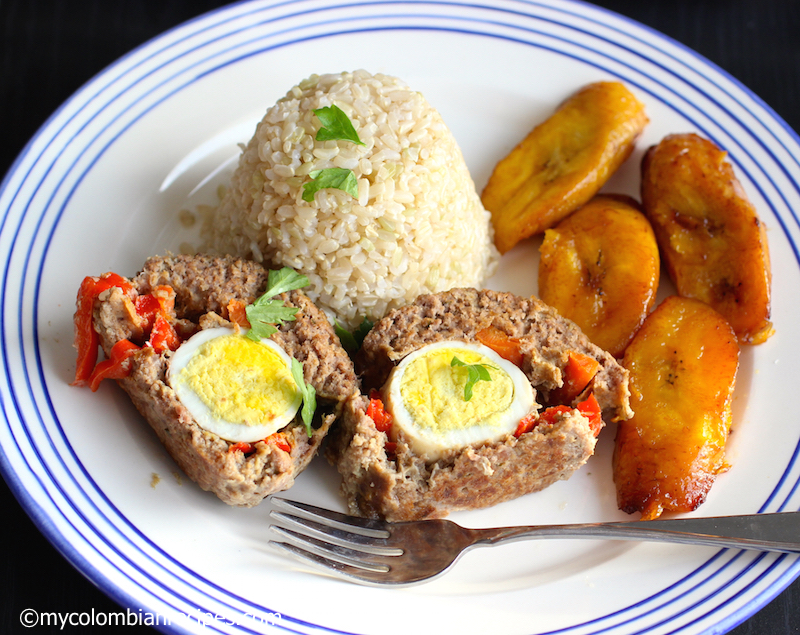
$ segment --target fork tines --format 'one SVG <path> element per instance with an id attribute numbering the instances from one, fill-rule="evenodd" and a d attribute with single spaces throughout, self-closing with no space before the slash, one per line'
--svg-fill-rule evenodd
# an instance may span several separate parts
<path id="1" fill-rule="evenodd" d="M 270 525 L 270 530 L 285 541 L 270 541 L 270 545 L 312 565 L 343 574 L 357 576 L 361 579 L 370 573 L 383 574 L 389 571 L 392 558 L 402 555 L 403 551 L 386 543 L 391 534 L 380 521 L 355 518 L 307 504 L 271 496 L 273 505 L 295 513 L 272 510 L 269 515 L 282 525 Z"/>
<path id="2" fill-rule="evenodd" d="M 274 507 L 281 508 L 330 527 L 337 528 L 349 532 L 357 533 L 361 535 L 380 539 L 389 537 L 390 533 L 384 521 L 360 518 L 325 509 L 301 502 L 270 495 L 269 500 Z"/>

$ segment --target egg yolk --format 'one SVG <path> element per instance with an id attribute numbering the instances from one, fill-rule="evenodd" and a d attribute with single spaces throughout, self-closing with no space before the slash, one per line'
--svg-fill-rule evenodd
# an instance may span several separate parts
<path id="1" fill-rule="evenodd" d="M 510 377 L 491 360 L 479 353 L 463 349 L 435 349 L 408 364 L 399 387 L 405 407 L 418 427 L 435 434 L 480 425 L 490 427 L 501 424 L 499 414 L 507 410 L 514 399 L 514 386 Z M 465 397 L 465 387 L 468 380 L 468 369 L 464 366 L 452 366 L 454 357 L 467 365 L 480 364 L 487 368 L 492 381 L 479 381 L 472 387 L 472 396 L 468 401 Z"/>
<path id="2" fill-rule="evenodd" d="M 299 390 L 284 360 L 270 348 L 240 335 L 231 334 L 213 339 L 202 344 L 178 375 L 178 380 L 198 396 L 214 417 L 228 422 L 250 426 L 258 426 L 268 424 L 299 402 Z"/>
<path id="3" fill-rule="evenodd" d="M 536 409 L 534 390 L 522 370 L 501 357 L 493 350 L 479 343 L 453 340 L 431 343 L 407 355 L 391 372 L 383 389 L 386 409 L 394 418 L 389 434 L 391 441 L 403 440 L 417 456 L 429 461 L 436 461 L 451 452 L 468 446 L 496 442 L 514 433 L 521 419 Z"/>

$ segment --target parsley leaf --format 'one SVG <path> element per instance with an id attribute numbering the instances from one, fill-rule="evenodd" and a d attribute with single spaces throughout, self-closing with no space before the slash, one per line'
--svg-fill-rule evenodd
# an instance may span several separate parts
<path id="1" fill-rule="evenodd" d="M 288 267 L 284 267 L 279 270 L 270 270 L 268 276 L 268 285 L 267 290 L 264 295 L 275 296 L 287 291 L 299 289 L 309 284 L 309 280 L 305 275 L 299 274 L 294 270 Z"/>
<path id="2" fill-rule="evenodd" d="M 294 321 L 298 308 L 285 306 L 282 300 L 272 298 L 281 293 L 303 287 L 309 284 L 308 278 L 285 266 L 280 270 L 273 270 L 269 272 L 267 290 L 253 303 L 246 307 L 246 315 L 251 327 L 247 333 L 247 337 L 255 341 L 268 337 L 278 331 L 275 325 L 287 321 Z"/>
<path id="3" fill-rule="evenodd" d="M 291 363 L 291 369 L 292 375 L 301 392 L 303 401 L 301 412 L 301 417 L 305 426 L 308 437 L 312 437 L 312 430 L 311 425 L 316 406 L 316 393 L 315 389 L 312 385 L 305 382 L 304 377 L 302 364 L 292 356 Z"/>
<path id="4" fill-rule="evenodd" d="M 313 111 L 320 120 L 323 125 L 317 132 L 315 139 L 320 141 L 331 140 L 343 140 L 350 141 L 359 145 L 365 145 L 360 139 L 351 121 L 348 117 L 341 109 L 334 105 L 317 109 Z"/>
<path id="5" fill-rule="evenodd" d="M 309 202 L 313 201 L 315 193 L 321 190 L 330 188 L 341 190 L 349 194 L 354 198 L 358 199 L 358 183 L 355 174 L 352 170 L 344 168 L 327 168 L 320 170 L 315 170 L 309 173 L 312 181 L 308 182 L 303 185 L 303 189 L 302 200 Z"/>
<path id="6" fill-rule="evenodd" d="M 298 310 L 297 308 L 285 306 L 281 300 L 268 300 L 260 303 L 249 305 L 246 309 L 246 314 L 251 327 L 246 336 L 253 340 L 257 341 L 263 338 L 268 337 L 278 330 L 275 325 L 287 321 L 293 321 Z"/>
<path id="7" fill-rule="evenodd" d="M 489 368 L 496 369 L 495 367 L 481 364 L 467 364 L 454 356 L 451 362 L 451 367 L 459 366 L 467 368 L 468 374 L 468 378 L 465 387 L 464 400 L 468 401 L 472 399 L 473 388 L 478 381 L 491 381 L 491 377 L 488 371 Z"/>
<path id="8" fill-rule="evenodd" d="M 359 350 L 365 337 L 373 327 L 373 323 L 365 316 L 358 327 L 351 332 L 347 330 L 336 320 L 334 320 L 334 329 L 341 342 L 343 347 L 348 353 L 353 354 Z"/>

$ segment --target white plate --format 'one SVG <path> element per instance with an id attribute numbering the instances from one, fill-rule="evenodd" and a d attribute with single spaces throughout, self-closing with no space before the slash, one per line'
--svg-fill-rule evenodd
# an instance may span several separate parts
<path id="1" fill-rule="evenodd" d="M 520 543 L 468 553 L 448 575 L 427 585 L 400 591 L 362 588 L 307 572 L 267 548 L 267 505 L 251 510 L 228 508 L 183 477 L 121 391 L 110 382 L 97 393 L 68 386 L 74 369 L 71 320 L 77 288 L 84 275 L 113 271 L 132 276 L 148 256 L 177 248 L 184 237 L 176 212 L 210 200 L 267 106 L 308 74 L 361 68 L 400 76 L 438 107 L 460 142 L 479 189 L 496 161 L 565 97 L 589 81 L 621 79 L 646 103 L 651 121 L 637 151 L 605 189 L 638 194 L 638 163 L 644 148 L 671 132 L 696 131 L 727 149 L 739 175 L 768 228 L 774 275 L 774 338 L 744 352 L 735 403 L 735 426 L 728 452 L 732 470 L 719 478 L 698 516 L 800 509 L 797 416 L 786 406 L 795 390 L 800 332 L 795 322 L 800 284 L 798 223 L 800 168 L 798 138 L 756 97 L 696 54 L 635 23 L 589 5 L 564 0 L 500 1 L 491 6 L 454 2 L 247 2 L 203 16 L 133 51 L 90 82 L 50 118 L 15 163 L 0 191 L 2 274 L 2 465 L 5 478 L 42 531 L 76 567 L 144 623 L 157 622 L 176 632 L 406 633 L 410 632 L 615 634 L 646 633 L 719 633 L 743 621 L 791 582 L 800 571 L 796 557 L 670 545 L 560 541 Z M 597 455 L 572 480 L 489 510 L 454 515 L 467 526 L 619 519 L 609 465 L 613 428 L 602 436 Z M 522 293 L 535 292 L 536 243 L 530 240 L 508 254 L 492 286 Z M 295 498 L 340 508 L 337 474 L 319 459 L 290 492 Z"/>

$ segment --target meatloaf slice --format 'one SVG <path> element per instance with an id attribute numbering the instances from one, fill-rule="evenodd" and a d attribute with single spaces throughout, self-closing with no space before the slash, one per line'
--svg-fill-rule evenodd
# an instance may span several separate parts
<path id="1" fill-rule="evenodd" d="M 300 290 L 279 295 L 285 304 L 298 309 L 295 321 L 285 321 L 270 338 L 302 364 L 305 381 L 315 387 L 318 406 L 311 437 L 301 422 L 293 422 L 281 431 L 283 444 L 259 440 L 246 450 L 200 427 L 169 385 L 167 375 L 172 351 L 158 352 L 144 345 L 130 357 L 130 373 L 118 381 L 182 470 L 203 489 L 212 492 L 229 505 L 254 506 L 269 494 L 289 488 L 314 455 L 349 397 L 360 392 L 351 360 L 345 352 L 326 317 Z M 124 338 L 139 344 L 142 337 L 141 321 L 133 308 L 137 297 L 147 294 L 174 293 L 174 314 L 169 319 L 182 339 L 202 329 L 218 326 L 234 326 L 228 313 L 231 299 L 248 305 L 265 291 L 269 272 L 256 263 L 234 258 L 199 255 L 149 258 L 139 274 L 129 281 L 134 290 L 127 291 L 115 286 L 99 294 L 93 306 L 93 325 L 107 357 L 115 344 Z"/>
<path id="2" fill-rule="evenodd" d="M 482 508 L 537 491 L 568 477 L 583 465 L 594 452 L 596 437 L 588 418 L 577 409 L 567 408 L 519 436 L 510 435 L 496 442 L 460 448 L 432 462 L 416 455 L 399 434 L 394 448 L 387 449 L 388 434 L 378 430 L 367 412 L 369 398 L 359 395 L 347 401 L 340 424 L 327 440 L 327 455 L 343 477 L 342 490 L 351 514 L 396 521 L 441 517 L 452 511 Z M 541 406 L 546 403 L 550 392 L 563 384 L 563 373 L 570 351 L 591 356 L 601 364 L 591 387 L 606 420 L 630 418 L 628 374 L 612 356 L 591 343 L 578 327 L 536 298 L 523 298 L 507 293 L 469 289 L 456 289 L 442 293 L 421 296 L 412 304 L 393 311 L 375 325 L 366 338 L 355 362 L 366 390 L 381 390 L 394 367 L 408 354 L 426 345 L 445 340 L 477 341 L 477 332 L 492 326 L 518 341 L 522 354 L 521 368 L 531 383 Z"/>

